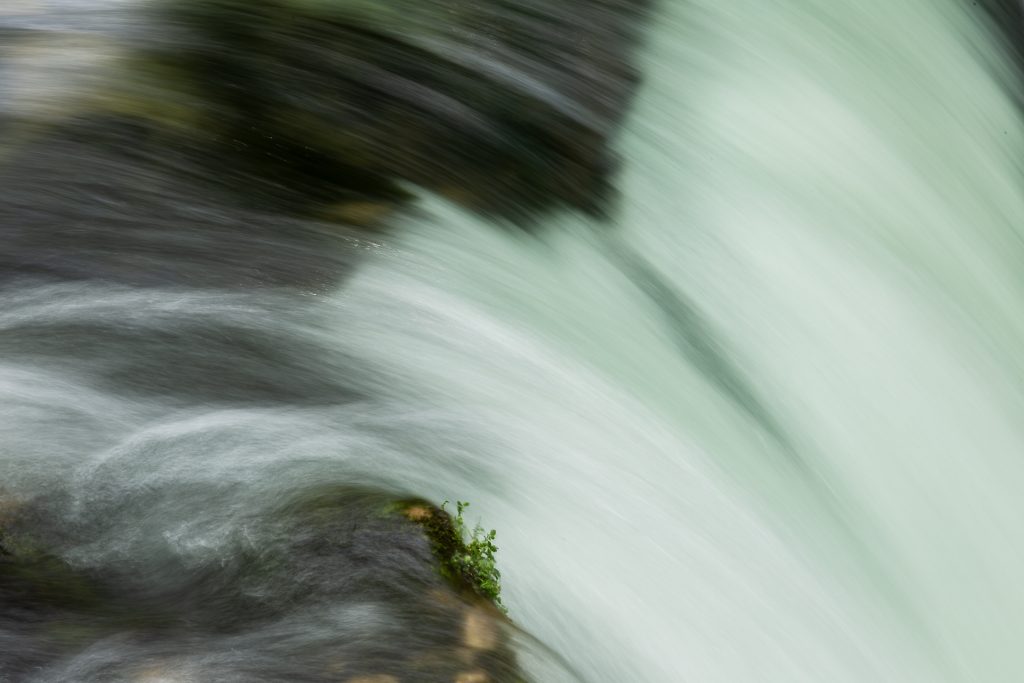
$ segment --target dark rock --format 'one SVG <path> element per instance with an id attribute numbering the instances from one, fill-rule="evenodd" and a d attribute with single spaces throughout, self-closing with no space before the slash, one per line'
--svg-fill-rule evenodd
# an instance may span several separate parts
<path id="1" fill-rule="evenodd" d="M 470 681 L 513 682 L 524 681 L 508 639 L 512 625 L 495 605 L 446 572 L 422 523 L 409 520 L 409 504 L 368 489 L 334 487 L 301 493 L 280 505 L 271 505 L 245 523 L 250 539 L 222 563 L 199 570 L 182 568 L 177 581 L 139 571 L 131 565 L 79 568 L 44 547 L 47 542 L 59 547 L 61 532 L 30 505 L 0 528 L 0 605 L 0 631 L 19 635 L 24 648 L 22 653 L 4 655 L 1 671 L 11 676 L 34 667 L 50 667 L 101 643 L 120 639 L 138 648 L 137 660 L 110 662 L 92 676 L 143 680 L 155 670 L 173 670 L 174 662 L 192 654 L 189 644 L 218 639 L 227 643 L 248 641 L 255 633 L 273 634 L 263 646 L 275 653 L 274 662 L 295 660 L 294 670 L 269 669 L 262 660 L 222 663 L 201 674 L 205 681 L 242 673 L 254 680 L 387 680 L 388 675 L 403 682 Z M 288 620 L 298 615 L 316 614 L 327 606 L 358 611 L 359 618 L 337 620 L 329 632 L 288 637 Z M 443 519 L 443 512 L 430 506 L 434 519 Z"/>

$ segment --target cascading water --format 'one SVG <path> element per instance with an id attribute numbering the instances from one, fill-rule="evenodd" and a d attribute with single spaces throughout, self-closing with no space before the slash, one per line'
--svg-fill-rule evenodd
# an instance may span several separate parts
<path id="1" fill-rule="evenodd" d="M 184 599 L 192 577 L 234 568 L 238 556 L 277 538 L 253 519 L 309 487 L 340 486 L 473 502 L 467 513 L 497 529 L 504 602 L 518 628 L 521 665 L 539 681 L 838 681 L 1004 682 L 1024 676 L 1018 642 L 1024 634 L 1023 544 L 1024 436 L 1024 278 L 1022 132 L 1014 58 L 979 7 L 953 0 L 667 1 L 655 12 L 640 63 L 645 79 L 622 137 L 621 203 L 610 226 L 571 213 L 549 217 L 536 237 L 506 230 L 433 197 L 400 218 L 396 236 L 357 243 L 369 256 L 340 288 L 289 293 L 71 283 L 22 284 L 6 294 L 0 313 L 2 490 L 11 500 L 42 499 L 56 552 L 75 567 L 104 567 L 162 587 L 153 604 Z M 262 605 L 296 605 L 239 633 L 223 627 L 200 637 L 139 638 L 137 628 L 110 633 L 24 680 L 328 680 L 297 662 L 345 637 L 388 640 L 391 612 L 322 581 L 345 597 L 327 605 L 256 593 L 283 584 L 252 582 L 239 592 Z M 0 649 L 29 648 L 29 638 L 0 632 Z M 149 662 L 133 676 L 105 668 L 122 661 Z"/>
<path id="2" fill-rule="evenodd" d="M 976 7 L 952 2 L 797 2 L 664 3 L 647 51 L 646 83 L 622 146 L 627 158 L 618 239 L 632 246 L 699 314 L 682 333 L 639 282 L 626 280 L 590 227 L 565 218 L 545 243 L 508 237 L 437 205 L 398 250 L 383 253 L 338 302 L 367 329 L 344 338 L 390 372 L 405 415 L 454 462 L 426 458 L 415 487 L 439 498 L 465 490 L 486 520 L 499 528 L 509 604 L 516 619 L 593 681 L 1006 681 L 1024 671 L 1014 643 L 1024 632 L 1019 493 L 1024 477 L 1020 348 L 1022 328 L 1021 128 L 1009 55 Z M 679 352 L 678 335 L 703 340 L 736 369 L 757 409 L 740 402 L 705 356 Z"/>

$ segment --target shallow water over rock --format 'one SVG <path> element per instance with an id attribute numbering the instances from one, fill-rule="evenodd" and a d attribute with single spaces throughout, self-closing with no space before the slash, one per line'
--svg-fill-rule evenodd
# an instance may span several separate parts
<path id="1" fill-rule="evenodd" d="M 352 683 L 551 681 L 1004 681 L 1020 679 L 1024 556 L 1020 546 L 1024 320 L 1020 230 L 1022 126 L 1008 15 L 952 0 L 728 2 L 662 2 L 635 63 L 578 91 L 529 52 L 558 48 L 561 32 L 534 32 L 511 53 L 488 36 L 428 32 L 391 55 L 405 66 L 359 84 L 361 94 L 387 83 L 373 107 L 398 109 L 365 150 L 279 112 L 280 105 L 317 113 L 332 94 L 318 77 L 255 98 L 262 132 L 238 136 L 239 101 L 210 101 L 188 87 L 189 65 L 162 61 L 181 33 L 167 33 L 137 62 L 152 17 L 110 4 L 110 14 L 0 15 L 3 135 L 0 175 L 0 678 L 15 681 L 345 681 Z M 400 512 L 411 501 L 472 500 L 469 522 L 496 529 L 506 615 L 445 578 L 423 527 Z M 543 17 L 544 5 L 495 1 L 469 24 Z M 575 108 L 623 107 L 641 74 L 643 83 L 621 134 Z M 609 56 L 575 42 L 555 63 L 597 75 Z M 497 94 L 511 85 L 516 112 L 534 102 L 539 130 L 500 120 Z M 446 67 L 427 97 L 406 64 L 414 53 Z M 362 152 L 373 177 L 334 195 L 331 183 L 358 176 L 340 155 Z M 261 138 L 269 129 L 316 138 L 317 155 Z M 174 77 L 111 82 L 110 74 L 140 63 Z M 454 109 L 445 109 L 473 76 L 487 81 Z M 589 201 L 605 173 L 621 198 Z M 289 71 L 314 61 L 302 50 L 282 52 Z M 378 156 L 403 119 L 400 154 Z M 209 34 L 188 49 L 211 60 Z M 468 124 L 448 140 L 440 120 Z M 234 52 L 233 66 L 265 64 Z M 354 53 L 329 67 L 346 74 Z M 477 164 L 508 166 L 488 177 Z M 468 140 L 491 144 L 479 158 Z"/>

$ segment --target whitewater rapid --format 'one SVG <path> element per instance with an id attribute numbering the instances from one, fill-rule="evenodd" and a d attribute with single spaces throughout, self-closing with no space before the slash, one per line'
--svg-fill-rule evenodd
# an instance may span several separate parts
<path id="1" fill-rule="evenodd" d="M 349 666 L 398 666 L 369 658 L 381 644 L 400 650 L 421 635 L 457 637 L 390 600 L 365 597 L 346 584 L 349 556 L 297 552 L 285 505 L 321 489 L 471 502 L 467 515 L 496 531 L 505 606 L 521 633 L 522 663 L 537 682 L 698 683 L 1007 683 L 1024 679 L 1024 538 L 1024 270 L 1024 142 L 1018 73 L 1009 48 L 978 6 L 955 0 L 664 0 L 652 21 L 639 66 L 644 80 L 618 146 L 623 158 L 618 206 L 607 225 L 569 212 L 548 218 L 535 235 L 495 225 L 432 196 L 397 217 L 392 235 L 342 235 L 314 221 L 281 220 L 163 169 L 163 160 L 112 151 L 133 128 L 98 129 L 106 138 L 43 139 L 20 163 L 40 176 L 10 191 L 20 233 L 0 305 L 0 522 L 19 514 L 63 572 L 101 577 L 160 614 L 58 625 L 63 612 L 3 615 L 0 662 L 36 682 L 320 680 Z M 121 15 L 85 13 L 85 36 L 71 40 L 62 24 L 10 24 L 11 33 L 45 27 L 55 34 L 9 59 L 1 109 L 60 118 L 68 93 L 121 54 L 102 41 Z M 185 245 L 177 260 L 149 249 L 167 235 Z M 111 169 L 113 192 L 74 167 Z"/>
<path id="2" fill-rule="evenodd" d="M 390 476 L 436 499 L 462 497 L 498 536 L 509 614 L 592 682 L 635 681 L 1009 681 L 1024 676 L 1019 641 L 1024 634 L 1024 555 L 1019 524 L 1024 518 L 1024 356 L 1022 127 L 1010 54 L 978 8 L 948 0 L 731 2 L 663 2 L 643 60 L 645 81 L 625 136 L 622 205 L 612 227 L 701 317 L 697 334 L 729 364 L 776 428 L 766 429 L 697 358 L 681 353 L 671 318 L 607 256 L 603 228 L 567 215 L 539 240 L 499 231 L 439 202 L 429 202 L 401 242 L 387 247 L 334 299 L 343 346 L 376 370 L 391 429 L 412 444 Z"/>

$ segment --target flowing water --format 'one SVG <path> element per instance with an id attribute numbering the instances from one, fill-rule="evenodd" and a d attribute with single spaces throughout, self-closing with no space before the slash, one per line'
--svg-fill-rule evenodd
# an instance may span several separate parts
<path id="1" fill-rule="evenodd" d="M 1024 634 L 1024 419 L 1024 240 L 1024 138 L 1013 55 L 977 6 L 952 0 L 714 0 L 667 0 L 657 11 L 640 61 L 644 82 L 622 137 L 621 202 L 610 227 L 573 214 L 553 216 L 538 237 L 505 230 L 430 196 L 392 238 L 362 244 L 367 259 L 338 290 L 286 295 L 50 284 L 20 288 L 3 301 L 2 487 L 12 495 L 56 494 L 50 508 L 79 535 L 59 542 L 61 555 L 84 567 L 131 562 L 132 571 L 173 584 L 182 573 L 226 564 L 247 532 L 246 519 L 270 500 L 313 485 L 353 485 L 471 503 L 470 516 L 497 530 L 504 600 L 515 623 L 550 651 L 523 661 L 539 680 L 628 681 L 839 681 L 1004 682 L 1024 678 L 1020 641 Z M 327 610 L 301 609 L 255 633 L 192 642 L 179 680 L 206 680 L 250 657 L 273 667 L 273 641 L 320 643 L 336 628 L 372 629 L 381 616 L 350 602 Z M 91 680 L 103 662 L 178 649 L 112 637 L 40 673 L 38 680 Z M 229 321 L 231 330 L 260 340 L 235 358 L 229 339 L 177 331 L 182 319 Z M 133 336 L 102 331 L 110 319 L 169 343 L 204 338 L 210 343 L 190 350 L 139 347 Z M 95 378 L 121 355 L 139 391 L 112 391 Z M 239 373 L 266 380 L 242 395 L 223 395 L 222 381 Z M 179 372 L 205 400 L 196 405 L 175 393 Z"/>

